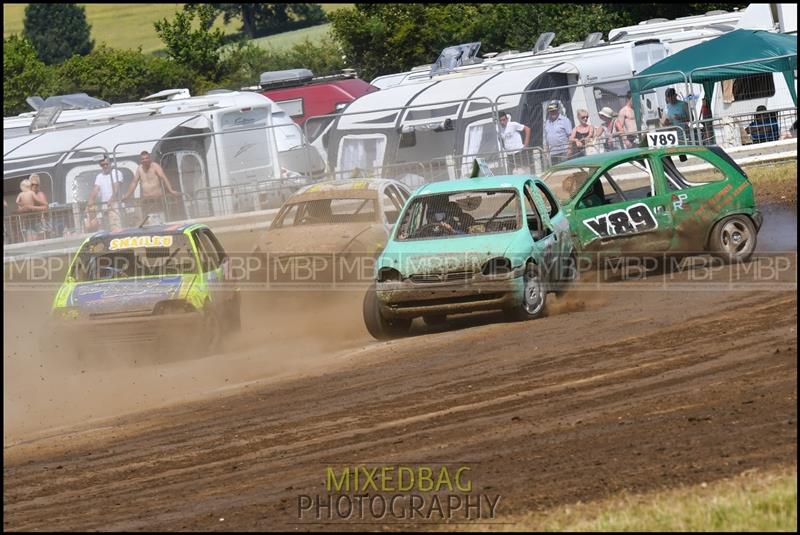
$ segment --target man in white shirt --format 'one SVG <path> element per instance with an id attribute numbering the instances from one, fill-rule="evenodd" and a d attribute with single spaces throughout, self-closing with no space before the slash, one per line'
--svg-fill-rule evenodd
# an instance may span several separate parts
<path id="1" fill-rule="evenodd" d="M 86 205 L 93 208 L 94 204 L 98 197 L 101 204 L 101 210 L 97 217 L 102 219 L 103 214 L 107 215 L 108 227 L 112 232 L 121 228 L 118 210 L 118 190 L 122 183 L 123 179 L 122 173 L 116 169 L 111 169 L 110 164 L 107 158 L 103 157 L 99 163 L 102 170 L 96 177 L 93 188 Z"/>
<path id="2" fill-rule="evenodd" d="M 508 172 L 512 174 L 516 167 L 525 165 L 525 154 L 523 150 L 528 147 L 531 131 L 529 127 L 517 122 L 510 121 L 506 112 L 499 112 L 498 119 L 500 126 L 500 132 L 503 148 L 505 152 L 508 164 Z M 525 140 L 522 140 L 519 132 L 524 132 Z"/>

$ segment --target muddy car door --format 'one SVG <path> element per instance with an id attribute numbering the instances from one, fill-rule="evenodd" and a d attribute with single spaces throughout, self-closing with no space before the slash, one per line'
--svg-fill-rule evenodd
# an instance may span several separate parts
<path id="1" fill-rule="evenodd" d="M 213 243 L 209 237 L 209 232 L 205 229 L 197 229 L 193 233 L 197 245 L 200 258 L 200 264 L 202 276 L 201 280 L 214 306 L 223 306 L 230 299 L 226 294 L 224 279 L 224 267 Z"/>
<path id="2" fill-rule="evenodd" d="M 550 219 L 546 205 L 542 200 L 541 195 L 532 182 L 527 182 L 524 188 L 524 203 L 526 224 L 533 241 L 533 257 L 540 266 L 540 272 L 544 280 L 555 281 L 561 276 L 558 269 L 559 247 L 559 234 L 554 227 Z"/>
<path id="3" fill-rule="evenodd" d="M 638 156 L 600 169 L 585 184 L 581 189 L 570 220 L 571 229 L 576 247 L 583 251 L 615 255 L 622 254 L 634 256 L 649 253 L 669 250 L 674 231 L 672 215 L 670 208 L 670 195 L 661 192 L 656 188 L 653 175 L 653 165 L 647 156 Z"/>

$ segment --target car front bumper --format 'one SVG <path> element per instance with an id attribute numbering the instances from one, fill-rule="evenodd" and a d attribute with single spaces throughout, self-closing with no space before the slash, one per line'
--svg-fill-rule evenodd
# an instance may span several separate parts
<path id="1" fill-rule="evenodd" d="M 381 314 L 388 319 L 412 318 L 427 315 L 447 315 L 489 310 L 499 310 L 519 305 L 522 299 L 523 277 L 523 266 L 505 275 L 485 276 L 479 273 L 467 280 L 444 282 L 414 282 L 408 278 L 400 282 L 376 282 L 376 293 L 380 306 Z"/>
<path id="2" fill-rule="evenodd" d="M 65 340 L 81 348 L 98 348 L 109 349 L 117 347 L 134 347 L 153 344 L 157 345 L 172 342 L 179 345 L 195 341 L 202 330 L 202 312 L 192 312 L 156 315 L 119 317 L 111 319 L 71 319 L 52 318 L 49 324 L 49 331 L 56 340 Z"/>

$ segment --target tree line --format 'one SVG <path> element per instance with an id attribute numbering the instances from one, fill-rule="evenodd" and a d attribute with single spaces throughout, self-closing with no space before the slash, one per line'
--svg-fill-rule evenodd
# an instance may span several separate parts
<path id="1" fill-rule="evenodd" d="M 77 4 L 29 4 L 26 8 L 23 34 L 4 38 L 4 117 L 29 110 L 25 97 L 83 92 L 111 102 L 133 101 L 165 88 L 186 87 L 195 95 L 214 88 L 236 89 L 256 83 L 261 72 L 294 68 L 309 68 L 317 75 L 327 75 L 349 66 L 369 81 L 379 75 L 405 71 L 416 65 L 432 63 L 445 46 L 481 40 L 481 53 L 531 49 L 540 34 L 549 30 L 557 34 L 553 45 L 582 40 L 591 32 L 604 32 L 651 18 L 673 18 L 704 13 L 711 10 L 741 8 L 747 4 L 356 4 L 339 9 L 326 16 L 318 4 L 207 4 L 189 3 L 171 19 L 157 20 L 153 26 L 165 46 L 165 56 L 145 54 L 140 50 L 115 49 L 104 44 L 94 46 L 83 7 Z M 308 39 L 285 50 L 274 51 L 254 45 L 249 39 L 327 22 L 331 22 L 331 36 L 313 42 Z M 239 35 L 227 36 L 212 26 L 220 15 L 226 23 L 236 18 L 242 21 Z"/>

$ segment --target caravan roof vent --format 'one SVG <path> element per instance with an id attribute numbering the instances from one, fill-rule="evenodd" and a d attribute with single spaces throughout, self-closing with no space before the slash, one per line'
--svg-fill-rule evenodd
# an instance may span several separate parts
<path id="1" fill-rule="evenodd" d="M 480 41 L 447 47 L 445 47 L 431 68 L 430 72 L 430 76 L 445 73 L 451 71 L 460 66 L 476 64 L 482 62 L 482 59 L 476 56 L 481 45 Z"/>
<path id="2" fill-rule="evenodd" d="M 185 88 L 180 89 L 169 89 L 160 91 L 154 94 L 148 96 L 141 99 L 141 101 L 151 101 L 159 100 L 163 99 L 169 101 L 187 98 L 191 97 L 189 90 Z"/>
<path id="3" fill-rule="evenodd" d="M 213 95 L 224 94 L 233 93 L 234 91 L 227 89 L 222 88 L 218 89 L 215 89 L 207 91 L 206 94 L 208 96 Z"/>
<path id="4" fill-rule="evenodd" d="M 555 37 L 555 32 L 543 32 L 538 38 L 532 50 L 535 54 L 541 52 L 547 48 L 551 44 Z"/>
<path id="5" fill-rule="evenodd" d="M 628 35 L 628 31 L 622 30 L 609 39 L 609 43 L 612 43 L 622 39 L 623 38 Z"/>
<path id="6" fill-rule="evenodd" d="M 519 54 L 520 50 L 505 50 L 496 55 L 496 58 L 500 58 L 510 56 L 510 55 Z"/>
<path id="7" fill-rule="evenodd" d="M 108 102 L 89 96 L 85 93 L 77 93 L 65 95 L 57 95 L 49 97 L 45 100 L 37 96 L 30 97 L 26 100 L 31 107 L 38 112 L 43 108 L 58 105 L 62 110 L 91 109 L 105 108 L 111 106 Z"/>
<path id="8" fill-rule="evenodd" d="M 583 43 L 582 48 L 590 48 L 598 45 L 602 40 L 602 36 L 603 36 L 602 32 L 593 32 L 587 36 Z"/>
<path id="9" fill-rule="evenodd" d="M 663 18 L 652 18 L 654 19 L 649 19 L 639 23 L 639 25 L 643 25 L 660 23 L 669 21 L 669 19 Z"/>
<path id="10" fill-rule="evenodd" d="M 268 89 L 301 85 L 312 81 L 314 76 L 312 71 L 308 69 L 290 69 L 288 70 L 265 72 L 260 75 L 260 85 L 262 89 Z"/>
<path id="11" fill-rule="evenodd" d="M 713 10 L 705 13 L 705 15 L 713 16 L 714 15 L 721 15 L 729 13 L 725 10 Z"/>

